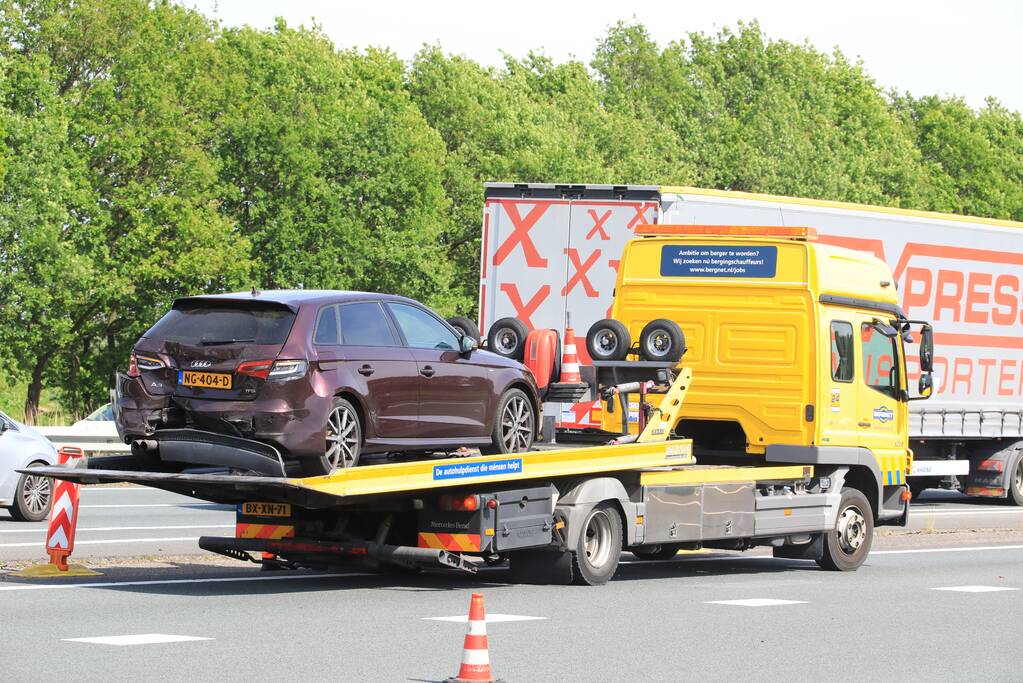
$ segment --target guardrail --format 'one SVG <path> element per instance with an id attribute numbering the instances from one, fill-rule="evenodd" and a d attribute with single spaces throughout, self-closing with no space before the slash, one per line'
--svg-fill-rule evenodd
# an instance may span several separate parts
<path id="1" fill-rule="evenodd" d="M 76 446 L 88 453 L 130 453 L 130 447 L 122 442 L 116 434 L 91 431 L 84 431 L 71 426 L 42 426 L 34 428 L 44 435 L 58 448 L 65 446 Z"/>

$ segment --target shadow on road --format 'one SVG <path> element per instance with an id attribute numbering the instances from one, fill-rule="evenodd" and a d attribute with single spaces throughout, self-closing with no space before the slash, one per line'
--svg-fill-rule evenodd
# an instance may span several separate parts
<path id="1" fill-rule="evenodd" d="M 205 597 L 241 595 L 253 596 L 309 593 L 326 591 L 381 590 L 412 593 L 479 589 L 484 587 L 494 589 L 513 585 L 511 573 L 506 566 L 482 568 L 476 575 L 431 570 L 419 573 L 381 570 L 372 572 L 358 569 L 319 572 L 304 570 L 262 571 L 254 566 L 234 568 L 193 563 L 176 563 L 162 567 L 111 567 L 102 569 L 103 576 L 89 579 L 23 580 L 9 578 L 0 585 L 12 585 L 16 583 L 55 585 L 72 582 L 77 586 L 96 584 L 96 589 L 143 594 Z M 765 574 L 818 570 L 813 562 L 778 559 L 767 556 L 741 556 L 726 554 L 686 556 L 660 561 L 639 561 L 629 553 L 623 553 L 621 564 L 614 578 L 614 582 L 671 579 L 702 578 L 727 575 Z"/>

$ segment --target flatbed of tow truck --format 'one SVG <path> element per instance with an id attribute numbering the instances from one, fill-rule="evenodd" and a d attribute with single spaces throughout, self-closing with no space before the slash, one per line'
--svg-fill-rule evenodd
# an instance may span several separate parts
<path id="1" fill-rule="evenodd" d="M 633 442 L 486 456 L 457 457 L 359 466 L 320 477 L 300 478 L 203 471 L 165 472 L 139 471 L 127 460 L 103 458 L 105 469 L 48 467 L 33 472 L 82 483 L 133 482 L 239 508 L 235 537 L 201 537 L 199 547 L 239 559 L 257 561 L 250 553 L 265 553 L 263 562 L 286 567 L 323 567 L 353 563 L 410 567 L 439 566 L 473 572 L 480 560 L 510 562 L 514 579 L 531 582 L 601 584 L 613 577 L 621 550 L 628 549 L 641 558 L 666 558 L 682 548 L 713 547 L 739 550 L 769 544 L 780 557 L 814 559 L 826 569 L 857 569 L 869 551 L 873 528 L 868 502 L 860 492 L 842 487 L 843 467 L 799 464 L 751 466 L 706 465 L 695 463 L 691 440 L 670 438 L 692 375 L 685 368 L 679 372 L 638 436 L 629 437 Z"/>

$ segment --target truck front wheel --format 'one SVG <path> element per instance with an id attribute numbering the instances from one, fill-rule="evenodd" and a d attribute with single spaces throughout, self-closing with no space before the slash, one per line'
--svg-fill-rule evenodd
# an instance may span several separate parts
<path id="1" fill-rule="evenodd" d="M 616 509 L 609 503 L 605 502 L 597 505 L 586 516 L 573 557 L 573 582 L 580 585 L 602 585 L 611 579 L 617 569 L 622 549 L 622 538 L 623 534 L 621 519 Z"/>
<path id="2" fill-rule="evenodd" d="M 872 508 L 863 493 L 855 489 L 847 488 L 842 491 L 835 528 L 824 535 L 824 547 L 823 556 L 817 563 L 824 569 L 835 571 L 851 571 L 856 569 L 862 564 L 869 553 L 872 543 L 874 531 Z"/>

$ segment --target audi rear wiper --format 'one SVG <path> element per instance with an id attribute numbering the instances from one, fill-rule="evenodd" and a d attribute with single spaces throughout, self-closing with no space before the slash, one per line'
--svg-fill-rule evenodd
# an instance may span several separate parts
<path id="1" fill-rule="evenodd" d="M 227 340 L 200 340 L 200 346 L 224 345 L 236 343 L 250 343 L 255 341 L 255 339 L 231 339 Z"/>

